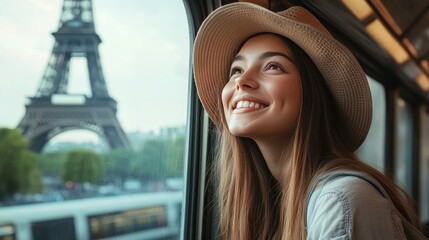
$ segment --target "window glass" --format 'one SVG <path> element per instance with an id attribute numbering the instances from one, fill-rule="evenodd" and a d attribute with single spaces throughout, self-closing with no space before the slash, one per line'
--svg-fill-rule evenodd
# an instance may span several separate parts
<path id="1" fill-rule="evenodd" d="M 384 160 L 385 138 L 386 109 L 385 95 L 385 91 L 383 85 L 369 77 L 367 77 L 369 84 L 372 96 L 372 105 L 373 109 L 372 113 L 373 115 L 370 129 L 367 137 L 364 142 L 357 151 L 358 156 L 364 161 L 374 167 L 382 171 L 384 168 Z"/>
<path id="2" fill-rule="evenodd" d="M 426 111 L 422 109 L 422 119 L 421 117 L 422 123 L 421 143 L 420 168 L 420 207 L 421 219 L 425 222 L 429 221 L 429 148 L 426 146 L 429 146 L 429 115 Z"/>
<path id="3" fill-rule="evenodd" d="M 396 180 L 405 188 L 405 190 L 411 193 L 412 187 L 412 168 L 413 130 L 413 122 L 412 109 L 410 105 L 402 98 L 398 97 L 396 101 L 396 125 L 395 152 L 395 164 L 394 162 L 395 176 Z"/>
<path id="4" fill-rule="evenodd" d="M 0 28 L 3 36 L 0 40 L 0 116 L 0 230 L 10 226 L 21 226 L 16 236 L 0 232 L 0 239 L 4 236 L 20 239 L 49 239 L 51 230 L 47 224 L 64 220 L 53 209 L 45 206 L 81 201 L 75 204 L 54 208 L 62 212 L 76 212 L 67 221 L 68 231 L 76 231 L 70 238 L 85 239 L 94 236 L 113 236 L 138 239 L 144 238 L 178 239 L 180 234 L 180 222 L 182 211 L 182 196 L 186 158 L 188 103 L 190 48 L 188 21 L 183 1 L 99 0 L 37 0 L 18 0 L 10 3 L 8 7 L 0 9 Z M 91 200 L 99 199 L 105 202 L 120 196 L 137 196 L 145 198 L 126 209 L 113 208 L 119 203 L 109 205 L 103 204 L 89 205 Z M 34 214 L 15 216 L 10 208 L 30 206 Z M 161 199 L 160 195 L 169 195 Z"/>

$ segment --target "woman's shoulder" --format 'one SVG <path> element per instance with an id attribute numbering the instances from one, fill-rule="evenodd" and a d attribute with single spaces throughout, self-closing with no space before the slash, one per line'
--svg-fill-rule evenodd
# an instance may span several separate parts
<path id="1" fill-rule="evenodd" d="M 306 222 L 308 229 L 309 239 L 329 239 L 333 238 L 346 239 L 388 239 L 405 239 L 405 237 L 400 218 L 384 190 L 377 181 L 365 173 L 350 171 L 338 171 L 322 175 L 311 192 L 308 201 Z"/>
<path id="2" fill-rule="evenodd" d="M 379 182 L 369 175 L 363 172 L 353 171 L 336 171 L 323 174 L 318 179 L 314 188 L 314 191 L 320 191 L 320 193 L 326 194 L 329 192 L 336 192 L 346 196 L 351 199 L 360 200 L 366 196 L 370 196 L 372 198 L 377 198 L 388 199 L 389 197 Z"/>
<path id="3" fill-rule="evenodd" d="M 351 207 L 360 205 L 368 200 L 375 201 L 390 202 L 388 195 L 380 183 L 369 175 L 363 172 L 353 171 L 334 171 L 323 174 L 317 178 L 318 179 L 309 193 L 309 202 L 315 203 L 320 200 L 321 197 L 326 198 L 329 196 L 339 199 L 344 202 Z"/>

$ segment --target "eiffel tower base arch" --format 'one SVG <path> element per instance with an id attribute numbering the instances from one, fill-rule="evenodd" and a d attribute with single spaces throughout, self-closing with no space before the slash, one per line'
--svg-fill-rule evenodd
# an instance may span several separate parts
<path id="1" fill-rule="evenodd" d="M 130 144 L 116 117 L 116 101 L 110 97 L 104 98 L 90 98 L 84 97 L 86 102 L 79 104 L 56 104 L 52 103 L 51 97 L 42 97 L 38 98 L 30 98 L 31 102 L 26 105 L 26 112 L 24 117 L 18 126 L 24 136 L 28 141 L 29 148 L 36 152 L 41 152 L 44 146 L 54 137 L 61 133 L 72 130 L 79 129 L 83 129 L 91 131 L 97 134 L 108 143 L 111 149 L 124 148 L 129 148 Z"/>

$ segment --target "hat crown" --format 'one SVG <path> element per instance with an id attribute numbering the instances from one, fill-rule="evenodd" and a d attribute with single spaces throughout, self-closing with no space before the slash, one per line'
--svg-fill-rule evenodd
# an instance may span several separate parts
<path id="1" fill-rule="evenodd" d="M 289 19 L 293 21 L 305 24 L 317 29 L 318 30 L 328 35 L 328 36 L 332 36 L 328 30 L 323 26 L 317 18 L 306 9 L 298 6 L 294 6 L 279 12 L 276 13 L 281 16 Z"/>

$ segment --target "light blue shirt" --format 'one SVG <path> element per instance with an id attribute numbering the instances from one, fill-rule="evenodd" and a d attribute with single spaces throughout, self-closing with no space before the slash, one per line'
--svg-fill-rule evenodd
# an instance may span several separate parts
<path id="1" fill-rule="evenodd" d="M 327 239 L 344 240 L 358 239 L 367 240 L 383 240 L 410 239 L 417 240 L 426 238 L 406 221 L 402 221 L 401 217 L 385 191 L 377 181 L 368 175 L 359 172 L 347 171 L 339 171 L 326 174 L 322 177 L 317 185 L 310 192 L 309 198 L 307 202 L 306 217 L 307 240 L 323 240 Z"/>

